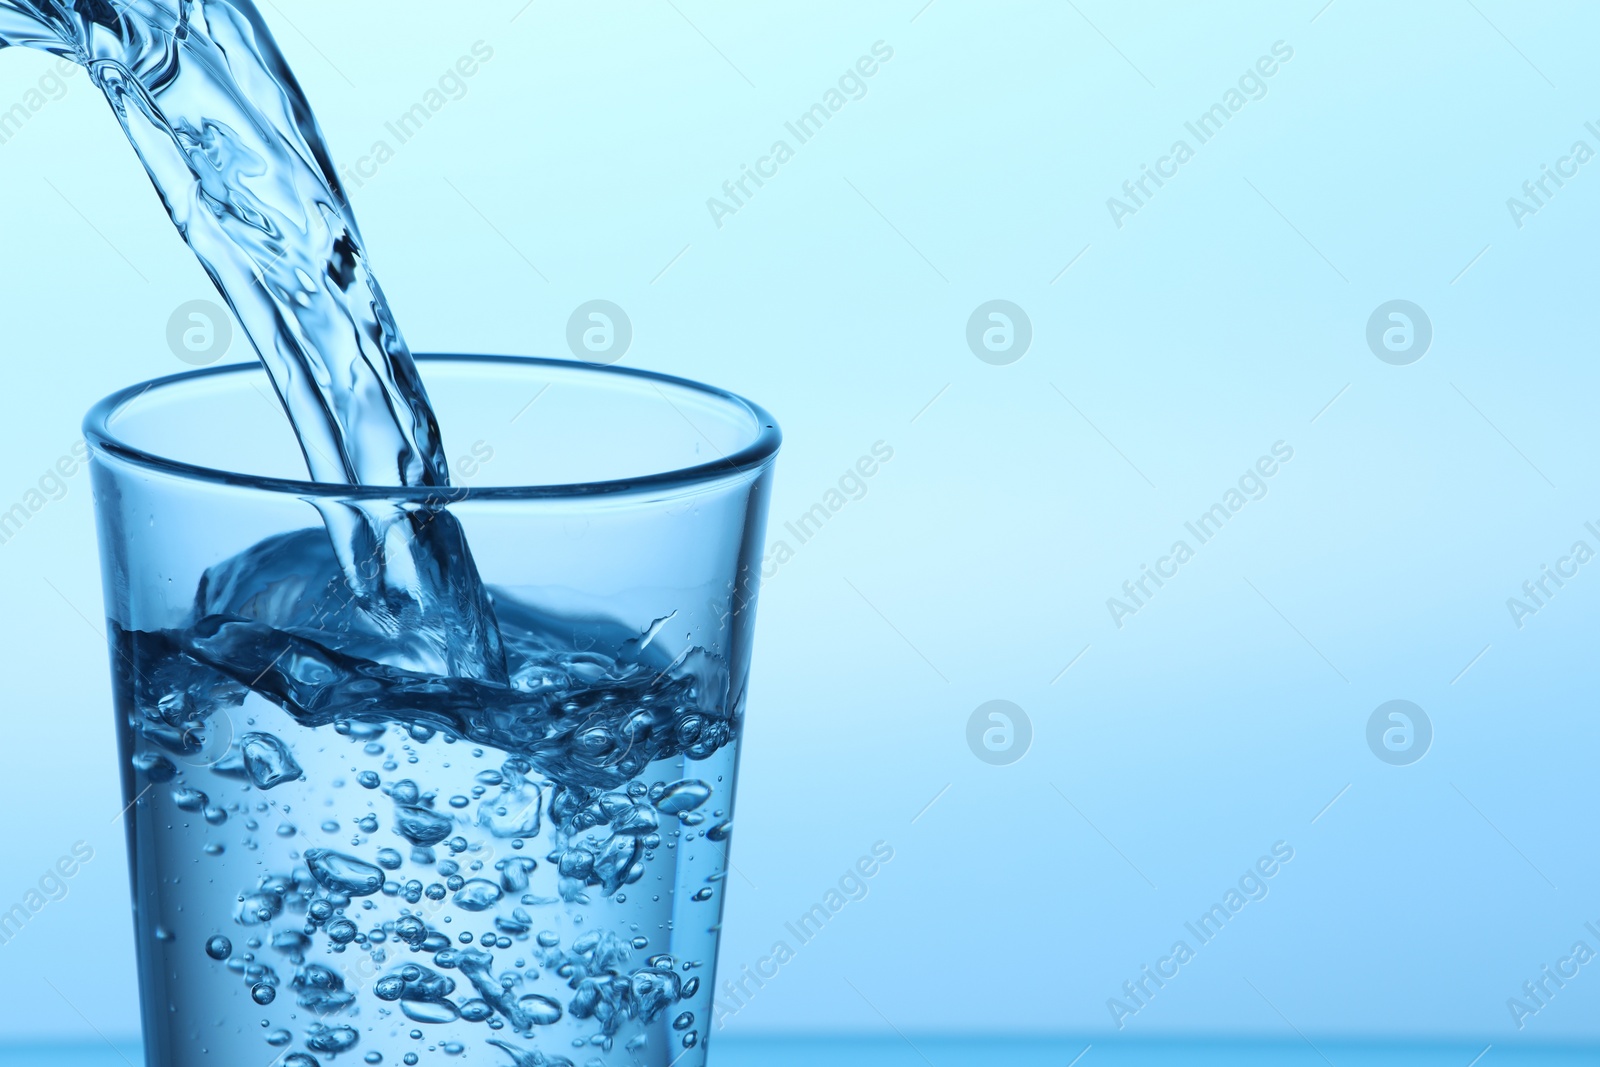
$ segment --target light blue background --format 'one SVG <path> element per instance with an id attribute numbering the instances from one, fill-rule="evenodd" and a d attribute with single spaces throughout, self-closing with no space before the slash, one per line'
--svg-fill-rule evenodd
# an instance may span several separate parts
<path id="1" fill-rule="evenodd" d="M 563 354 L 570 311 L 592 297 L 618 302 L 636 329 L 625 363 L 703 379 L 758 398 L 785 426 L 773 536 L 881 439 L 896 455 L 765 587 L 722 967 L 751 964 L 877 840 L 896 858 L 729 1023 L 729 1031 L 1116 1033 L 1106 1004 L 1278 840 L 1296 857 L 1124 1030 L 1123 1034 L 1447 1038 L 1472 1046 L 1599 1039 L 1600 966 L 1586 967 L 1519 1033 L 1505 1003 L 1600 921 L 1593 651 L 1600 564 L 1591 564 L 1519 631 L 1505 601 L 1598 522 L 1594 235 L 1600 231 L 1600 161 L 1592 162 L 1519 230 L 1505 203 L 1600 120 L 1596 14 L 1578 4 L 1475 0 L 1182 3 L 715 3 L 485 0 L 473 5 L 276 0 L 264 5 L 342 163 L 352 161 L 480 38 L 496 56 L 375 178 L 350 191 L 378 270 L 415 349 Z M 97 856 L 0 955 L 0 1031 L 9 1037 L 128 1036 L 137 1023 L 90 496 L 82 475 L 0 549 L 8 743 L 0 748 L 0 801 L 9 813 L 0 909 L 79 839 Z M 182 368 L 163 338 L 172 309 L 209 292 L 99 97 L 81 75 L 0 149 L 6 237 L 0 288 L 9 389 L 0 434 L 0 511 L 76 441 L 81 412 L 112 388 Z M 1281 439 L 1295 459 L 1123 629 L 1105 602 Z M 716 227 L 705 203 L 881 39 L 895 58 L 735 216 Z M 1279 40 L 1294 58 L 1120 230 L 1105 205 Z M 1380 763 L 1364 739 L 1372 709 L 1396 697 L 1421 704 L 1436 730 L 1430 753 L 1408 768 Z M 1373 308 L 1397 297 L 1422 305 L 1436 332 L 1425 359 L 1402 368 L 1375 359 L 1363 336 Z M 1031 316 L 1033 348 L 1010 367 L 980 362 L 963 336 L 974 307 L 1002 297 Z M 1008 768 L 979 762 L 964 737 L 973 708 L 1002 697 L 1032 718 L 1032 750 Z M 24 96 L 50 63 L 22 53 L 0 56 L 0 111 Z"/>

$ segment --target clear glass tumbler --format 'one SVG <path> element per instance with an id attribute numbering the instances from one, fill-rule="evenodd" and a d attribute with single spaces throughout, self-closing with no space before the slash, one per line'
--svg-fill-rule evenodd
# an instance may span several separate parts
<path id="1" fill-rule="evenodd" d="M 124 790 L 147 1063 L 163 1066 L 371 1063 L 701 1065 L 705 1058 L 764 521 L 780 431 L 762 408 L 715 389 L 661 375 L 538 359 L 444 355 L 419 361 L 453 461 L 449 490 L 312 484 L 266 377 L 257 366 L 215 368 L 160 380 L 107 397 L 88 416 Z M 472 570 L 474 560 L 484 596 L 460 598 L 453 617 L 490 604 L 505 673 L 474 677 L 417 668 L 428 624 L 383 590 L 433 582 L 460 589 Z M 426 552 L 390 540 L 353 552 L 358 515 L 395 515 Z M 361 565 L 385 561 L 377 593 Z"/>

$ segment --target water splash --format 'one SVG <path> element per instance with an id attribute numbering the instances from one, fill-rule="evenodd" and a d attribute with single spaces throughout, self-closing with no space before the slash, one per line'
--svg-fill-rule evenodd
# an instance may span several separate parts
<path id="1" fill-rule="evenodd" d="M 373 272 L 354 216 L 307 100 L 252 0 L 0 0 L 0 45 L 41 49 L 82 64 L 107 98 L 175 225 L 241 323 L 286 410 L 313 480 L 325 483 L 447 487 L 448 468 L 438 428 L 417 369 Z M 325 502 L 319 505 L 354 608 L 390 639 L 380 661 L 444 675 L 504 681 L 503 651 L 464 534 L 441 498 L 429 504 Z"/>

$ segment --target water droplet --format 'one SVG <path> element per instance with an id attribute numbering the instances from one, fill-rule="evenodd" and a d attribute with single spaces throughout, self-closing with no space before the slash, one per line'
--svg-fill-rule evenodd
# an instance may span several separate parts
<path id="1" fill-rule="evenodd" d="M 306 851 L 305 858 L 311 873 L 318 883 L 326 888 L 355 896 L 365 896 L 377 893 L 384 883 L 383 870 L 349 855 L 326 849 L 311 849 Z"/>
<path id="2" fill-rule="evenodd" d="M 656 809 L 667 814 L 680 814 L 694 810 L 707 801 L 711 794 L 711 787 L 701 780 L 682 780 L 667 787 L 655 801 Z"/>

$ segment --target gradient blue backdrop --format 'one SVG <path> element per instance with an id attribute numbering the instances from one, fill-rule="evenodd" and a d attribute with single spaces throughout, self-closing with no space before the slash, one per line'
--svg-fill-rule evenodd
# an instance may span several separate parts
<path id="1" fill-rule="evenodd" d="M 1599 1039 L 1600 966 L 1586 967 L 1519 1031 L 1506 1003 L 1599 923 L 1594 639 L 1600 563 L 1590 564 L 1519 630 L 1505 602 L 1599 521 L 1594 330 L 1600 161 L 1591 162 L 1519 227 L 1506 203 L 1600 121 L 1599 14 L 1577 2 L 1313 0 L 1291 3 L 927 3 L 489 0 L 470 5 L 272 0 L 263 5 L 343 165 L 353 163 L 478 40 L 495 56 L 426 127 L 351 194 L 384 285 L 415 349 L 565 354 L 568 314 L 594 297 L 622 305 L 636 334 L 623 363 L 705 379 L 768 404 L 788 434 L 773 503 L 774 539 L 880 440 L 895 456 L 764 588 L 722 965 L 754 964 L 874 841 L 893 845 L 894 861 L 729 1022 L 728 1030 L 1117 1032 L 1106 1002 L 1159 957 L 1277 841 L 1295 858 L 1126 1025 L 1124 1033 L 1450 1037 L 1477 1044 Z M 8 1037 L 131 1034 L 137 1021 L 90 494 L 82 474 L 0 548 L 0 659 L 8 681 L 0 795 L 7 817 L 0 911 L 80 839 L 96 857 L 0 955 L 0 1028 Z M 122 384 L 182 369 L 164 337 L 174 307 L 210 294 L 103 103 L 81 73 L 0 147 L 5 418 L 0 421 L 0 511 L 72 448 L 89 403 Z M 1120 629 L 1105 604 L 1280 440 L 1294 449 L 1268 486 Z M 878 41 L 894 50 L 866 87 L 720 228 L 706 205 Z M 965 341 L 968 316 L 990 299 L 1015 301 L 1032 321 L 1032 348 L 1011 366 L 982 363 Z M 1425 708 L 1435 737 L 1420 763 L 1391 767 L 1368 750 L 1367 718 L 1391 698 Z M 1397 297 L 1422 306 L 1435 332 L 1425 359 L 1393 367 L 1367 348 L 1368 316 Z M 1025 759 L 991 767 L 968 750 L 967 718 L 988 699 L 1015 701 L 1033 724 Z M 1294 53 L 1208 144 L 1184 130 L 1278 41 Z M 1106 203 L 1182 137 L 1196 155 L 1119 227 Z M 52 70 L 41 55 L 0 55 L 0 112 Z"/>

